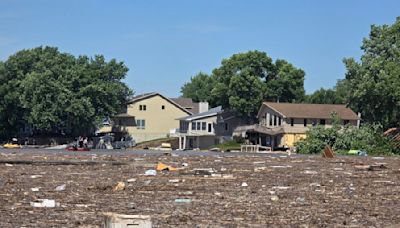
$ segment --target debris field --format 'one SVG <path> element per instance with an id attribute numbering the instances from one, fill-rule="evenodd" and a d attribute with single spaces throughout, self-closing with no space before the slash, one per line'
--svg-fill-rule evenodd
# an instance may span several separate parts
<path id="1" fill-rule="evenodd" d="M 269 227 L 273 226 L 318 227 L 373 227 L 400 226 L 400 157 L 367 157 L 347 156 L 332 158 L 324 158 L 320 156 L 250 155 L 223 155 L 207 156 L 123 155 L 119 156 L 99 155 L 88 153 L 65 155 L 2 153 L 0 159 L 0 227 L 102 227 L 104 222 L 104 213 L 115 213 L 133 215 L 150 215 L 153 227 Z"/>

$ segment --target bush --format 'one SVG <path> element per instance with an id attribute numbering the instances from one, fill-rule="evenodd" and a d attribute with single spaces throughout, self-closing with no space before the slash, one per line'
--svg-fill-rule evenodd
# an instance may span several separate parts
<path id="1" fill-rule="evenodd" d="M 319 126 L 310 129 L 307 133 L 307 137 L 304 139 L 296 143 L 298 153 L 311 154 L 320 153 L 324 148 L 327 145 L 331 146 L 334 150 L 344 152 L 353 149 L 365 150 L 367 153 L 376 155 L 379 154 L 398 154 L 400 153 L 399 149 L 395 147 L 394 143 L 390 138 L 386 137 L 382 134 L 382 129 L 380 125 L 364 125 L 359 128 L 348 125 L 342 128 L 338 123 L 338 121 L 334 121 L 333 128 L 326 128 Z"/>

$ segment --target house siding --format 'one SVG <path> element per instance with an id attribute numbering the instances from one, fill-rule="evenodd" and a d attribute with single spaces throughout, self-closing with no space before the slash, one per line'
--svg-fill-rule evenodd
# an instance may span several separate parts
<path id="1" fill-rule="evenodd" d="M 179 120 L 175 120 L 188 115 L 188 113 L 182 110 L 159 95 L 155 95 L 146 99 L 144 99 L 128 105 L 127 109 L 127 113 L 130 115 L 135 116 L 136 121 L 141 120 L 145 120 L 145 126 L 143 130 L 139 126 L 131 127 L 126 127 L 126 129 L 131 136 L 138 142 L 146 141 L 155 139 L 160 138 L 164 138 L 168 136 L 171 129 L 175 129 L 179 127 Z M 146 110 L 143 110 L 144 105 L 146 106 Z M 142 110 L 140 110 L 140 106 L 142 106 Z M 164 109 L 161 107 L 164 106 Z"/>

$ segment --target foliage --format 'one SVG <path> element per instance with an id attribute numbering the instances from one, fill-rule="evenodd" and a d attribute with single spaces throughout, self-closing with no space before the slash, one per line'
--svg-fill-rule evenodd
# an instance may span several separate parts
<path id="1" fill-rule="evenodd" d="M 305 103 L 318 104 L 345 104 L 347 103 L 348 91 L 351 91 L 349 90 L 347 81 L 344 79 L 340 80 L 339 79 L 335 87 L 331 89 L 327 89 L 321 88 L 313 93 L 309 95 L 307 95 L 305 99 Z"/>
<path id="2" fill-rule="evenodd" d="M 204 101 L 208 101 L 211 99 L 210 95 L 210 91 L 212 90 L 213 86 L 213 78 L 208 76 L 207 74 L 201 72 L 196 75 L 192 77 L 191 78 L 190 82 L 184 84 L 181 88 L 182 97 L 191 98 L 196 102 Z"/>
<path id="3" fill-rule="evenodd" d="M 239 150 L 241 149 L 241 147 L 240 143 L 237 142 L 233 140 L 232 141 L 228 141 L 224 143 L 215 145 L 211 147 L 210 146 L 210 150 L 212 148 L 218 148 L 222 151 L 226 151 Z"/>
<path id="4" fill-rule="evenodd" d="M 358 149 L 366 151 L 369 154 L 387 154 L 400 153 L 394 146 L 394 142 L 387 137 L 383 136 L 380 125 L 364 125 L 358 128 L 356 126 L 348 125 L 341 127 L 336 114 L 336 119 L 333 123 L 333 128 L 326 128 L 323 126 L 318 126 L 311 128 L 307 131 L 307 137 L 296 144 L 297 149 L 299 153 L 310 154 L 320 153 L 324 148 L 327 145 L 331 146 L 335 151 L 344 151 L 346 152 L 351 149 Z"/>
<path id="5" fill-rule="evenodd" d="M 346 79 L 349 83 L 351 90 L 349 99 L 351 107 L 356 111 L 362 113 L 363 120 L 369 123 L 380 123 L 386 128 L 400 125 L 400 64 L 400 16 L 393 25 L 371 26 L 371 31 L 368 38 L 364 39 L 363 44 L 361 48 L 364 52 L 361 58 L 361 62 L 357 62 L 351 58 L 344 60 L 347 70 Z"/>
<path id="6" fill-rule="evenodd" d="M 291 64 L 284 60 L 276 60 L 274 63 L 271 58 L 264 52 L 256 51 L 248 51 L 250 52 L 234 54 L 230 58 L 222 60 L 221 66 L 213 70 L 211 75 L 208 77 L 203 73 L 191 78 L 191 82 L 186 83 L 182 88 L 183 96 L 191 98 L 195 100 L 199 100 L 199 94 L 205 94 L 200 97 L 209 102 L 211 106 L 221 105 L 224 109 L 231 109 L 237 111 L 242 117 L 250 122 L 253 121 L 263 100 L 286 102 L 292 102 L 304 100 L 304 71 L 296 68 Z"/>
<path id="7" fill-rule="evenodd" d="M 267 90 L 265 95 L 265 99 L 270 101 L 283 102 L 299 102 L 303 100 L 305 95 L 304 84 L 304 79 L 305 73 L 303 70 L 296 68 L 291 64 L 284 60 L 279 59 L 275 61 L 274 68 L 270 76 L 266 82 L 266 86 Z"/>
<path id="8" fill-rule="evenodd" d="M 128 69 L 122 62 L 118 62 L 114 59 L 108 62 L 100 55 L 90 58 L 83 56 L 75 57 L 69 54 L 59 52 L 57 48 L 51 47 L 39 47 L 33 49 L 20 51 L 8 58 L 2 65 L 0 73 L 0 96 L 5 98 L 0 101 L 0 125 L 4 135 L 10 136 L 16 134 L 19 128 L 27 124 L 33 127 L 34 131 L 38 133 L 58 133 L 62 132 L 73 135 L 90 133 L 104 117 L 118 112 L 132 92 L 121 80 L 125 77 Z"/>

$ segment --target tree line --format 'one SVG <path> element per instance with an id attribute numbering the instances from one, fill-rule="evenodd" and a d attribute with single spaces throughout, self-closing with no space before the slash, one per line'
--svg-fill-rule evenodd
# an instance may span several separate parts
<path id="1" fill-rule="evenodd" d="M 328 104 L 346 104 L 356 112 L 360 112 L 365 123 L 382 125 L 384 129 L 400 126 L 400 17 L 398 17 L 393 25 L 372 25 L 369 37 L 364 38 L 361 48 L 363 54 L 358 62 L 353 58 L 347 58 L 343 59 L 346 69 L 345 77 L 337 82 L 333 88 L 322 88 L 309 95 L 305 95 L 304 88 L 304 80 L 305 74 L 302 69 L 297 68 L 287 61 L 278 59 L 274 63 L 265 52 L 253 51 L 236 54 L 227 59 L 222 60 L 221 66 L 213 70 L 210 75 L 201 72 L 193 77 L 181 87 L 182 96 L 190 98 L 196 101 L 208 101 L 212 106 L 221 105 L 225 108 L 235 110 L 241 115 L 251 120 L 255 116 L 262 101 L 296 102 Z"/>
<path id="2" fill-rule="evenodd" d="M 29 127 L 35 134 L 64 134 L 74 136 L 88 134 L 94 131 L 104 118 L 119 112 L 133 91 L 122 81 L 126 76 L 128 69 L 123 62 L 119 62 L 114 59 L 108 61 L 101 55 L 97 55 L 92 58 L 84 55 L 76 57 L 68 53 L 63 53 L 54 47 L 38 47 L 32 49 L 22 50 L 11 56 L 5 61 L 0 63 L 0 137 L 5 139 L 14 136 L 22 129 Z"/>

